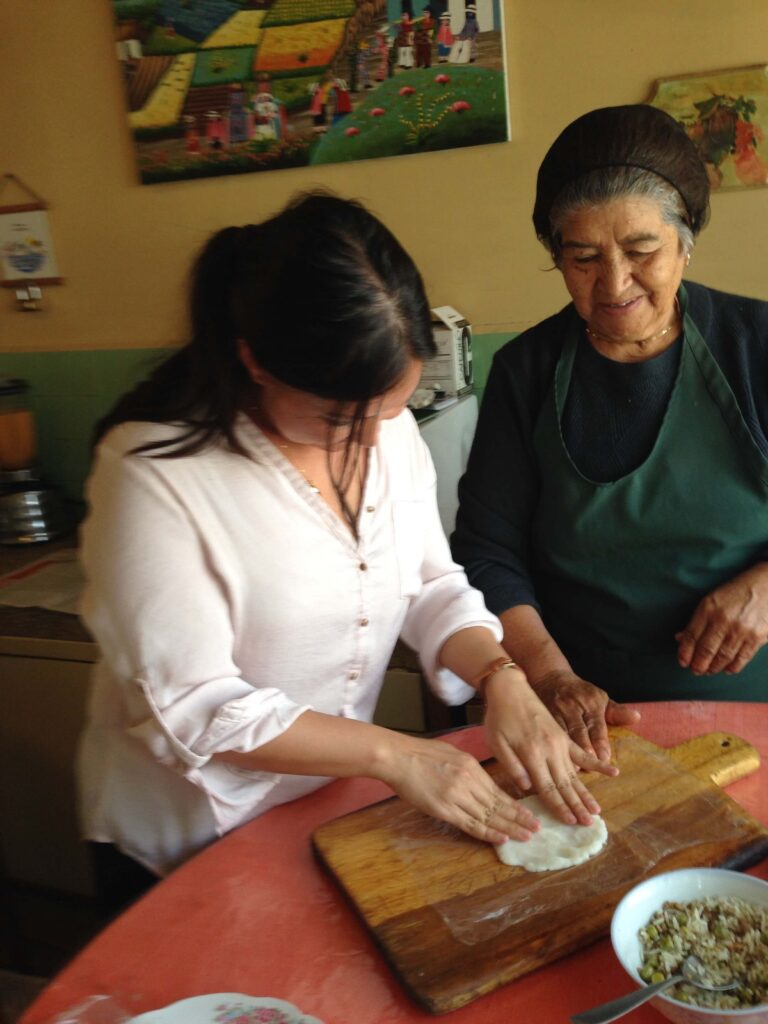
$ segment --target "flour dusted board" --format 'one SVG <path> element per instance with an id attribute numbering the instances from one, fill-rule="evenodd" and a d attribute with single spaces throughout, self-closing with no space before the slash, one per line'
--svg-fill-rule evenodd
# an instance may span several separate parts
<path id="1" fill-rule="evenodd" d="M 554 960 L 605 934 L 614 908 L 621 896 L 642 877 L 671 869 L 696 865 L 746 866 L 768 855 L 768 832 L 719 788 L 756 769 L 760 761 L 754 749 L 736 737 L 712 733 L 666 751 L 620 728 L 611 730 L 616 761 L 622 771 L 617 780 L 588 775 L 587 783 L 601 805 L 609 833 L 607 846 L 592 860 L 567 870 L 535 874 L 500 864 L 492 849 L 416 812 L 395 798 L 326 823 L 313 833 L 316 854 L 353 903 L 399 979 L 419 1004 L 434 1014 L 456 1009 L 504 984 Z M 488 770 L 504 784 L 497 764 L 488 762 Z"/>

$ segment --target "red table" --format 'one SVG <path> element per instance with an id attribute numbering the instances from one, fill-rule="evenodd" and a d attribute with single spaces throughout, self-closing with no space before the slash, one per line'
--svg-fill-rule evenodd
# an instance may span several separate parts
<path id="1" fill-rule="evenodd" d="M 317 825 L 392 794 L 383 784 L 363 779 L 340 780 L 311 795 L 273 810 L 224 837 L 183 866 L 109 926 L 59 974 L 30 1007 L 20 1024 L 41 1024 L 93 994 L 111 994 L 132 1016 L 195 994 L 237 992 L 285 999 L 329 1024 L 396 1024 L 434 1019 L 414 1005 L 399 986 L 366 931 L 312 855 L 309 836 Z M 561 1024 L 573 1013 L 622 994 L 632 987 L 606 939 L 502 988 L 449 1015 L 452 1024 L 498 1024 L 516 1021 Z M 730 786 L 727 792 L 755 817 L 768 825 L 768 704 L 682 702 L 638 705 L 644 717 L 636 732 L 665 747 L 711 731 L 729 731 L 751 742 L 762 755 L 760 771 Z M 447 739 L 481 758 L 488 756 L 481 728 L 453 732 Z M 663 1020 L 655 1010 L 645 1006 L 633 1013 L 633 1024 L 651 1024 Z M 768 861 L 750 872 L 768 880 Z"/>

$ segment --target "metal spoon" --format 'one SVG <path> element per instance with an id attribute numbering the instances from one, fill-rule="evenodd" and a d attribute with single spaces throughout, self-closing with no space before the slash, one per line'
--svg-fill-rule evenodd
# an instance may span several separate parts
<path id="1" fill-rule="evenodd" d="M 738 986 L 738 981 L 734 980 L 719 986 L 709 985 L 704 982 L 704 966 L 696 956 L 690 954 L 681 964 L 680 972 L 660 982 L 652 984 L 619 998 L 570 1017 L 572 1024 L 608 1024 L 649 1000 L 659 993 L 682 981 L 687 981 L 697 987 L 708 991 L 717 992 L 730 990 Z"/>

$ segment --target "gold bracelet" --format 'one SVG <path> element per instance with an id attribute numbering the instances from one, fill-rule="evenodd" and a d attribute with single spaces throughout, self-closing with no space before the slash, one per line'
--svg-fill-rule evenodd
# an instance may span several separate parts
<path id="1" fill-rule="evenodd" d="M 484 697 L 485 686 L 490 677 L 503 669 L 512 668 L 518 669 L 522 671 L 521 667 L 513 660 L 503 657 L 498 657 L 492 662 L 479 674 L 469 681 L 470 685 L 475 688 L 480 696 Z"/>

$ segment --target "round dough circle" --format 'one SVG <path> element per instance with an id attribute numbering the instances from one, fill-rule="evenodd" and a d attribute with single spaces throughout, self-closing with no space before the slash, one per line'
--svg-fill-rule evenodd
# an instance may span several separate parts
<path id="1" fill-rule="evenodd" d="M 521 805 L 527 807 L 540 822 L 540 829 L 526 842 L 510 840 L 495 847 L 499 858 L 505 865 L 522 867 L 529 871 L 537 872 L 561 869 L 577 865 L 596 855 L 606 844 L 608 836 L 607 828 L 601 816 L 594 815 L 591 825 L 568 825 L 558 820 L 537 796 L 530 796 L 520 801 Z"/>

